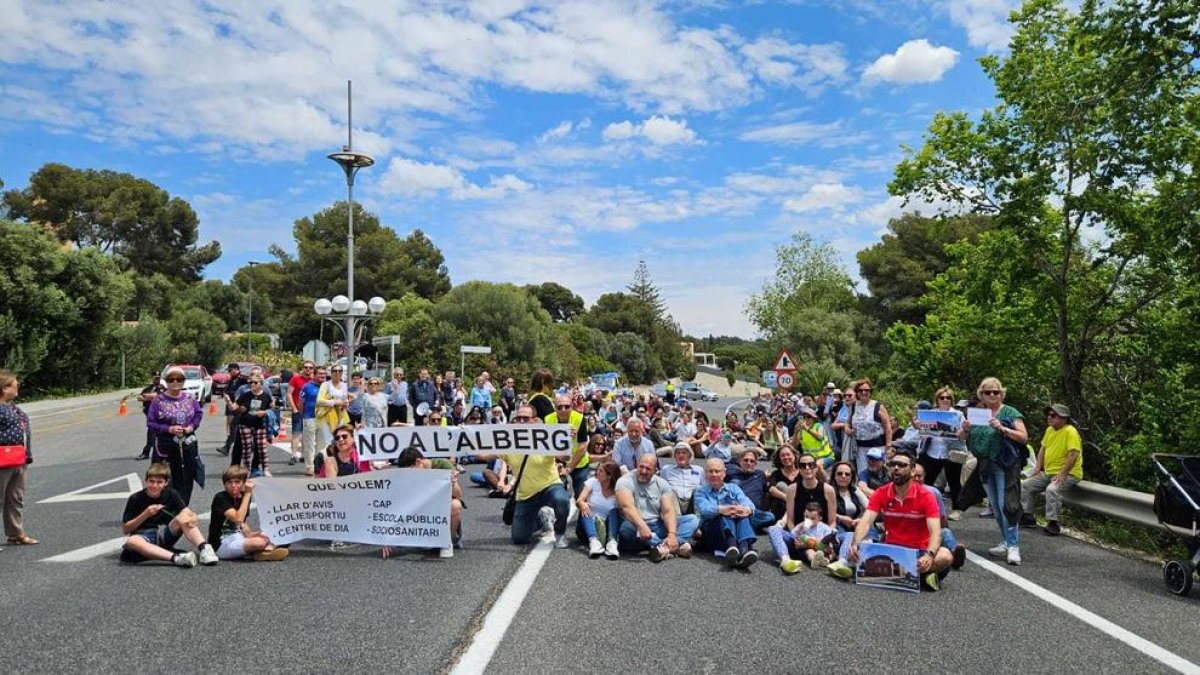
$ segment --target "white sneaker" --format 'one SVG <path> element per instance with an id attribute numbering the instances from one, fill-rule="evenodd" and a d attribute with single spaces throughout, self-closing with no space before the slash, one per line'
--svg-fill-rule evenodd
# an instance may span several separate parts
<path id="1" fill-rule="evenodd" d="M 539 509 L 539 518 L 544 533 L 553 533 L 556 517 L 554 510 L 548 506 L 544 506 Z"/>
<path id="2" fill-rule="evenodd" d="M 600 542 L 598 538 L 592 537 L 589 541 L 589 557 L 593 559 L 598 558 L 605 553 L 605 548 Z"/>
<path id="3" fill-rule="evenodd" d="M 619 553 L 617 540 L 612 537 L 605 545 L 604 550 L 604 554 L 608 559 L 613 560 L 619 559 Z"/>
<path id="4" fill-rule="evenodd" d="M 1001 543 L 987 550 L 990 556 L 997 557 L 1004 557 L 1008 553 L 1009 549 L 1005 543 Z"/>
<path id="5" fill-rule="evenodd" d="M 194 567 L 197 563 L 197 555 L 193 552 L 188 552 L 184 553 L 176 553 L 171 560 L 172 564 L 179 567 L 187 568 Z"/>
<path id="6" fill-rule="evenodd" d="M 452 546 L 448 547 L 439 549 L 438 557 L 443 559 L 450 558 L 454 558 L 454 551 Z"/>
<path id="7" fill-rule="evenodd" d="M 819 569 L 826 568 L 831 564 L 824 552 L 818 550 L 814 552 L 811 562 L 811 567 L 814 569 Z"/>
<path id="8" fill-rule="evenodd" d="M 219 561 L 218 557 L 211 545 L 206 544 L 199 549 L 199 564 L 207 566 L 216 565 Z"/>
<path id="9" fill-rule="evenodd" d="M 554 548 L 559 549 L 565 549 L 569 548 L 569 543 L 565 534 L 559 535 L 555 538 Z"/>
<path id="10" fill-rule="evenodd" d="M 1018 546 L 1014 546 L 1007 549 L 1007 563 L 1010 565 L 1017 566 L 1021 564 L 1021 558 L 1019 548 Z"/>

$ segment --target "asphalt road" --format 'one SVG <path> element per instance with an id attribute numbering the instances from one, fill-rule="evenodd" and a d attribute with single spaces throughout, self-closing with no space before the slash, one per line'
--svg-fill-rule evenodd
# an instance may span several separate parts
<path id="1" fill-rule="evenodd" d="M 449 672 L 480 634 L 498 597 L 538 549 L 513 547 L 499 518 L 500 503 L 467 486 L 466 549 L 447 561 L 416 552 L 383 562 L 373 546 L 333 552 L 323 545 L 298 544 L 284 563 L 231 563 L 187 569 L 119 564 L 115 549 L 121 511 L 130 487 L 126 475 L 141 473 L 145 464 L 134 459 L 144 434 L 140 412 L 117 418 L 113 405 L 62 411 L 40 409 L 34 419 L 36 463 L 31 467 L 25 525 L 43 544 L 32 547 L 6 546 L 0 554 L 0 631 L 5 672 L 210 672 L 221 670 L 328 672 L 365 669 L 419 673 Z M 591 561 L 581 548 L 549 551 L 527 594 L 516 594 L 515 615 L 487 664 L 487 672 L 810 672 L 815 670 L 917 672 L 1200 672 L 1200 597 L 1176 598 L 1164 591 L 1159 567 L 1063 537 L 1023 531 L 1024 564 L 1003 577 L 975 561 L 950 577 L 941 593 L 919 595 L 856 587 L 808 570 L 794 577 L 783 577 L 768 556 L 749 572 L 727 570 L 705 557 L 654 564 L 643 558 Z M 225 461 L 214 450 L 223 433 L 211 419 L 200 429 L 209 484 L 192 499 L 198 508 L 209 503 Z M 983 556 L 997 538 L 994 524 L 969 514 L 955 530 L 972 551 Z M 275 475 L 299 474 L 275 455 Z M 62 495 L 106 482 L 87 491 L 94 499 Z M 703 406 L 719 416 L 730 400 Z M 1013 583 L 1037 584 L 1039 596 Z"/>

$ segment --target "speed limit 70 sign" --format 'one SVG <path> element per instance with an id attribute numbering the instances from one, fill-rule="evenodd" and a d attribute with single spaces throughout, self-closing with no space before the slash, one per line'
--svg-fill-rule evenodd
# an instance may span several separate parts
<path id="1" fill-rule="evenodd" d="M 795 382 L 794 375 L 790 372 L 781 372 L 777 374 L 777 386 L 781 389 L 789 390 L 794 386 Z"/>

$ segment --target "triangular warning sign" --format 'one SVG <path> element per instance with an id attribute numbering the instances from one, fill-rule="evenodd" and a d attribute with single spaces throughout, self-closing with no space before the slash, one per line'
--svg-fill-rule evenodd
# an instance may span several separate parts
<path id="1" fill-rule="evenodd" d="M 794 359 L 788 350 L 784 348 L 779 355 L 773 370 L 778 371 L 783 371 L 788 372 L 798 370 Z"/>
<path id="2" fill-rule="evenodd" d="M 108 500 L 120 500 L 127 499 L 129 495 L 142 489 L 141 478 L 135 473 L 130 473 L 100 483 L 41 500 L 37 504 Z M 109 485 L 114 483 L 119 484 L 127 489 L 124 491 L 112 492 L 90 493 L 91 490 Z"/>

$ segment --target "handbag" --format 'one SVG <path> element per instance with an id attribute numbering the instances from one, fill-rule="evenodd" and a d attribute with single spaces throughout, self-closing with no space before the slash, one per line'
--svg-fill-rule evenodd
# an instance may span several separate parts
<path id="1" fill-rule="evenodd" d="M 6 445 L 0 447 L 0 469 L 12 468 L 26 465 L 27 456 L 25 445 Z"/>
<path id="2" fill-rule="evenodd" d="M 517 500 L 516 496 L 526 463 L 527 463 L 530 455 L 526 455 L 522 463 L 512 490 L 505 503 L 502 513 L 502 522 L 508 526 L 512 526 L 515 516 L 515 508 Z"/>

